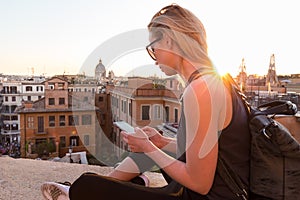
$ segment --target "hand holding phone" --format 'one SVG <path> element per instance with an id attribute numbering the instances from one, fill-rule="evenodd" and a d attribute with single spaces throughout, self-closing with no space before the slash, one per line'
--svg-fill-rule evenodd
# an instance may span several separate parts
<path id="1" fill-rule="evenodd" d="M 121 121 L 117 122 L 114 122 L 115 125 L 123 131 L 128 132 L 126 133 L 131 134 L 135 133 L 134 127 L 133 127 L 129 124 L 125 122 Z"/>

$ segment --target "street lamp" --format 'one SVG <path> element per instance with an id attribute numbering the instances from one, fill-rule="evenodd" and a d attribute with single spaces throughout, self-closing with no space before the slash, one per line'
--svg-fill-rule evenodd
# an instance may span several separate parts
<path id="1" fill-rule="evenodd" d="M 73 151 L 72 147 L 73 148 L 71 144 L 69 147 L 70 161 L 70 163 L 73 163 L 73 161 L 71 157 L 72 151 Z"/>

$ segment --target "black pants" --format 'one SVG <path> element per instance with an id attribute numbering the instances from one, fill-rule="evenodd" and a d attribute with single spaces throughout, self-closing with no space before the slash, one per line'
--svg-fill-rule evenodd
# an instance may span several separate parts
<path id="1" fill-rule="evenodd" d="M 99 175 L 92 173 L 85 173 L 79 177 L 72 185 L 69 192 L 69 196 L 71 200 L 119 200 L 123 199 L 138 200 L 203 200 L 208 198 L 183 187 L 179 184 L 171 179 L 163 172 L 164 176 L 168 182 L 167 186 L 154 188 L 138 185 L 130 182 L 122 181 L 112 178 L 105 176 Z M 147 168 L 151 168 L 154 163 L 153 161 L 143 154 L 131 154 L 130 156 L 137 164 L 142 172 Z"/>

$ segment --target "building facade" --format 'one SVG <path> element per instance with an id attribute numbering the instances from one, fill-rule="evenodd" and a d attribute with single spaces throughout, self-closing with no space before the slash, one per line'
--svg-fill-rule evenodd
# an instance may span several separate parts
<path id="1" fill-rule="evenodd" d="M 43 149 L 47 153 L 52 152 L 61 157 L 65 155 L 72 146 L 73 152 L 82 151 L 87 151 L 94 154 L 96 150 L 96 114 L 97 108 L 87 102 L 84 102 L 78 95 L 74 96 L 69 93 L 68 88 L 68 81 L 61 78 L 54 77 L 44 82 L 45 92 L 45 97 L 34 102 L 30 101 L 23 101 L 23 105 L 18 108 L 17 111 L 20 115 L 21 147 L 21 156 L 25 157 L 31 154 L 36 153 L 40 154 L 42 152 L 37 152 L 40 146 L 45 146 L 45 143 L 53 149 Z"/>
<path id="2" fill-rule="evenodd" d="M 158 129 L 158 130 L 162 128 L 164 124 L 175 123 L 176 125 L 179 121 L 181 112 L 181 104 L 179 100 L 183 90 L 178 81 L 174 78 L 166 79 L 163 81 L 164 85 L 158 84 L 149 78 L 135 77 L 128 77 L 126 82 L 123 79 L 123 83 L 116 86 L 108 91 L 111 99 L 111 109 L 113 122 L 117 122 L 122 121 L 134 127 L 139 127 L 150 126 Z M 114 149 L 116 152 L 118 157 L 122 156 L 123 149 L 127 149 L 126 142 L 125 144 L 120 135 L 120 129 L 116 126 L 114 126 L 113 135 L 113 142 L 116 144 Z M 117 148 L 121 146 L 121 149 Z"/>
<path id="3" fill-rule="evenodd" d="M 20 119 L 19 114 L 15 112 L 16 108 L 22 104 L 22 101 L 34 101 L 39 99 L 44 96 L 44 85 L 41 83 L 45 80 L 44 77 L 25 77 L 19 80 L 11 79 L 6 79 L 2 84 L 1 96 L 3 101 L 1 111 L 1 118 L 3 131 L 2 132 L 2 142 L 6 142 L 10 143 L 15 142 L 20 143 Z"/>

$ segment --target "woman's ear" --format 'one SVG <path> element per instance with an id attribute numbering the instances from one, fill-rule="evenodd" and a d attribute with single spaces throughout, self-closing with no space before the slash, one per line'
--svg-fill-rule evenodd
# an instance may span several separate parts
<path id="1" fill-rule="evenodd" d="M 176 44 L 170 37 L 166 35 L 167 36 L 164 36 L 163 40 L 163 44 L 166 49 L 170 51 L 177 52 L 178 50 L 178 48 Z"/>
<path id="2" fill-rule="evenodd" d="M 172 46 L 173 41 L 172 40 L 170 37 L 165 37 L 165 42 L 168 48 L 170 49 Z"/>

